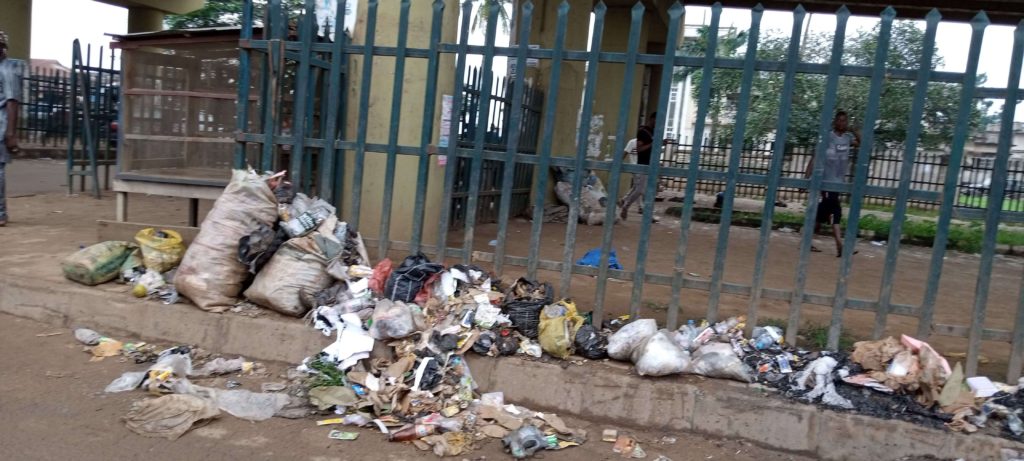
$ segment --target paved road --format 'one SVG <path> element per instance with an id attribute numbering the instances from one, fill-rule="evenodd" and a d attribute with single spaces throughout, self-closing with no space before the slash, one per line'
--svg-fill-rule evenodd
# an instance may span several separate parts
<path id="1" fill-rule="evenodd" d="M 6 315 L 0 315 L 0 416 L 0 459 L 39 460 L 45 459 L 110 460 L 158 459 L 162 461 L 201 459 L 286 459 L 323 461 L 336 460 L 405 460 L 435 458 L 432 454 L 418 451 L 410 444 L 387 442 L 376 430 L 354 429 L 361 433 L 356 441 L 345 442 L 327 439 L 328 428 L 315 426 L 315 417 L 297 420 L 275 418 L 257 423 L 243 421 L 226 414 L 203 427 L 192 430 L 176 441 L 143 437 L 130 432 L 120 420 L 133 401 L 148 398 L 142 391 L 103 395 L 102 388 L 122 373 L 144 367 L 112 357 L 93 364 L 69 330 Z M 809 459 L 764 450 L 739 441 L 706 438 L 691 434 L 632 431 L 620 429 L 638 437 L 650 461 L 662 454 L 673 460 L 805 460 Z M 612 444 L 600 441 L 600 431 L 607 426 L 566 418 L 570 426 L 587 428 L 592 440 L 579 447 L 542 454 L 545 460 L 589 461 L 623 459 L 611 451 Z M 500 460 L 513 458 L 502 452 L 500 442 L 488 438 L 471 454 L 449 459 Z M 286 366 L 268 363 L 269 377 L 231 377 L 243 383 L 241 388 L 258 391 L 262 381 L 278 381 Z M 203 381 L 205 385 L 224 388 L 226 377 Z M 674 444 L 658 443 L 666 434 L 678 438 Z"/>
<path id="2" fill-rule="evenodd" d="M 61 160 L 53 160 L 19 159 L 7 165 L 6 179 L 7 183 L 7 194 L 9 198 L 13 198 L 45 193 L 66 192 L 67 188 L 66 163 Z"/>

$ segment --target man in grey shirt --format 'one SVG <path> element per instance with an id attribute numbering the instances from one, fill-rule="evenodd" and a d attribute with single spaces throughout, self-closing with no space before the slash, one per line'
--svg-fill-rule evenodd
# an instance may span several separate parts
<path id="1" fill-rule="evenodd" d="M 838 111 L 833 121 L 833 128 L 829 133 L 824 159 L 825 163 L 822 172 L 822 178 L 824 182 L 845 182 L 850 168 L 850 161 L 854 149 L 860 145 L 860 135 L 848 129 L 848 116 L 844 111 Z M 837 249 L 837 257 L 841 257 L 843 250 L 841 230 L 842 209 L 839 191 L 829 191 L 829 185 L 825 184 L 821 193 L 821 198 L 818 204 L 814 232 L 817 234 L 822 223 L 830 225 Z M 811 178 L 814 163 L 812 158 L 807 167 L 806 176 Z M 812 246 L 812 251 L 819 252 L 820 250 Z"/>
<path id="2" fill-rule="evenodd" d="M 7 58 L 8 40 L 7 34 L 0 30 L 0 227 L 5 226 L 8 218 L 6 205 L 5 180 L 6 164 L 10 162 L 10 155 L 19 151 L 16 131 L 18 122 L 19 104 L 22 87 L 21 64 L 15 60 Z"/>

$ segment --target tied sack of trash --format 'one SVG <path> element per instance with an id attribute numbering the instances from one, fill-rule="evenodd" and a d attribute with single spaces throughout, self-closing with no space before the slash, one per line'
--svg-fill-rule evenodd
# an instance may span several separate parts
<path id="1" fill-rule="evenodd" d="M 544 306 L 551 304 L 553 300 L 552 295 L 553 290 L 550 284 L 541 284 L 521 277 L 511 286 L 505 295 L 502 310 L 511 320 L 513 327 L 525 336 L 531 339 L 537 339 L 539 334 L 540 313 Z"/>
<path id="2" fill-rule="evenodd" d="M 417 305 L 400 301 L 394 301 L 387 299 L 378 300 L 372 316 L 372 323 L 369 330 L 370 334 L 374 339 L 383 340 L 404 338 L 416 332 L 426 328 L 424 315 L 421 309 Z"/>
<path id="3" fill-rule="evenodd" d="M 644 341 L 655 334 L 658 330 L 656 321 L 653 319 L 639 319 L 626 325 L 609 337 L 607 351 L 610 357 L 617 360 L 630 360 L 634 349 Z"/>
<path id="4" fill-rule="evenodd" d="M 175 286 L 179 293 L 188 298 L 203 310 L 219 313 L 233 307 L 248 275 L 247 267 L 238 260 L 238 242 L 244 236 L 249 235 L 261 224 L 272 226 L 277 217 L 276 198 L 264 178 L 253 171 L 233 170 L 230 182 L 202 223 L 199 233 L 186 252 L 175 278 Z"/>
<path id="5" fill-rule="evenodd" d="M 170 440 L 175 440 L 193 427 L 207 423 L 211 419 L 219 416 L 220 411 L 210 400 L 187 394 L 170 394 L 158 398 L 139 401 L 134 404 L 124 419 L 128 428 L 137 434 L 148 437 L 164 437 Z"/>
<path id="6" fill-rule="evenodd" d="M 384 294 L 390 300 L 408 303 L 414 302 L 417 296 L 431 277 L 444 270 L 443 265 L 432 263 L 422 252 L 415 255 L 411 255 L 405 258 L 401 265 L 393 269 L 387 280 Z"/>
<path id="7" fill-rule="evenodd" d="M 118 277 L 123 263 L 136 247 L 133 243 L 121 241 L 107 241 L 84 248 L 64 259 L 61 265 L 65 277 L 76 282 L 92 286 L 110 281 Z"/>
<path id="8" fill-rule="evenodd" d="M 298 317 L 305 315 L 313 306 L 303 303 L 303 299 L 313 299 L 313 295 L 330 286 L 334 281 L 326 270 L 328 263 L 341 251 L 341 243 L 332 235 L 338 219 L 332 215 L 322 222 L 317 231 L 304 237 L 293 238 L 284 243 L 256 276 L 252 284 L 244 293 L 246 298 L 255 303 L 283 314 Z"/>
<path id="9" fill-rule="evenodd" d="M 577 332 L 575 338 L 575 348 L 577 354 L 591 360 L 599 360 L 607 357 L 607 353 L 608 339 L 596 328 L 592 325 L 583 325 Z"/>
<path id="10" fill-rule="evenodd" d="M 673 340 L 671 331 L 663 329 L 649 337 L 632 350 L 632 359 L 637 373 L 641 376 L 663 376 L 682 373 L 690 363 L 690 354 L 678 346 Z"/>
<path id="11" fill-rule="evenodd" d="M 702 345 L 692 354 L 690 365 L 683 371 L 687 373 L 716 378 L 737 380 L 743 382 L 751 383 L 751 369 L 737 356 L 730 343 L 713 342 Z"/>
<path id="12" fill-rule="evenodd" d="M 141 249 L 145 268 L 162 273 L 177 267 L 185 254 L 186 248 L 181 236 L 178 232 L 171 230 L 159 230 L 152 228 L 146 228 L 138 232 L 135 237 Z"/>
<path id="13" fill-rule="evenodd" d="M 544 351 L 554 357 L 565 359 L 572 354 L 575 335 L 584 322 L 583 318 L 578 315 L 576 307 L 572 301 L 562 300 L 555 304 L 547 306 L 542 310 L 540 318 L 539 343 Z"/>

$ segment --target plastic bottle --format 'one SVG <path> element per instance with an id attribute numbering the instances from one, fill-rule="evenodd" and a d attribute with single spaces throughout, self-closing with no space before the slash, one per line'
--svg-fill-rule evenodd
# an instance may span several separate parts
<path id="1" fill-rule="evenodd" d="M 398 442 L 410 441 L 422 438 L 434 434 L 439 426 L 431 425 L 417 424 L 408 426 L 407 426 L 389 435 L 389 441 Z"/>

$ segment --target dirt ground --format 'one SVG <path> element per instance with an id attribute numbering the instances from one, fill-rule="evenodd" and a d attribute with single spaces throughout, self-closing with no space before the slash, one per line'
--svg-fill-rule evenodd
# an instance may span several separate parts
<path id="1" fill-rule="evenodd" d="M 406 443 L 390 443 L 375 429 L 345 427 L 340 429 L 361 433 L 356 441 L 337 441 L 326 438 L 331 427 L 317 427 L 315 421 L 328 416 L 292 420 L 279 418 L 253 423 L 224 414 L 207 425 L 192 430 L 176 441 L 143 437 L 129 431 L 120 420 L 134 401 L 149 398 L 142 390 L 115 394 L 103 394 L 102 389 L 125 371 L 134 371 L 146 367 L 115 357 L 92 363 L 70 330 L 55 328 L 38 322 L 0 314 L 0 370 L 0 389 L 5 390 L 0 402 L 0 433 L 4 434 L 0 449 L 0 459 L 46 460 L 157 459 L 166 460 L 217 459 L 286 459 L 319 461 L 342 460 L 405 460 L 435 458 Z M 650 460 L 662 455 L 675 460 L 786 460 L 803 461 L 811 458 L 769 451 L 742 441 L 703 437 L 699 435 L 615 427 L 618 431 L 637 437 Z M 535 459 L 583 461 L 623 459 L 611 451 L 612 444 L 600 441 L 600 432 L 608 426 L 566 417 L 569 426 L 586 428 L 591 440 L 581 446 L 555 452 L 544 452 Z M 241 382 L 241 388 L 259 392 L 261 382 L 280 381 L 286 364 L 266 363 L 269 376 L 227 376 L 202 380 L 200 384 L 223 388 L 229 379 Z M 510 459 L 496 439 L 488 439 L 475 451 L 459 459 Z M 675 443 L 661 442 L 665 436 L 676 437 Z"/>
<path id="2" fill-rule="evenodd" d="M 66 196 L 66 182 L 52 180 L 64 174 L 62 162 L 36 160 L 13 162 L 8 171 L 11 225 L 0 230 L 0 242 L 15 241 L 17 245 L 0 245 L 0 266 L 29 270 L 60 280 L 56 260 L 76 249 L 95 242 L 94 219 L 113 219 L 114 205 L 110 192 L 101 201 L 85 196 Z M 952 251 L 946 255 L 934 323 L 968 326 L 970 322 L 980 257 Z M 1015 322 L 1024 258 L 997 255 L 989 292 L 985 327 L 1010 330 Z M 893 292 L 894 303 L 917 305 L 921 302 L 930 261 L 930 248 L 903 245 L 900 252 Z M 772 235 L 765 271 L 765 287 L 787 289 L 794 285 L 800 234 L 775 231 Z M 848 291 L 850 298 L 878 299 L 886 248 L 861 242 L 854 258 Z M 730 233 L 724 281 L 750 284 L 759 230 L 733 226 Z M 663 215 L 661 222 L 652 225 L 647 264 L 648 274 L 672 274 L 680 229 L 679 220 Z M 164 197 L 132 196 L 129 211 L 129 221 L 184 225 L 187 211 L 187 200 Z M 719 225 L 694 222 L 690 231 L 690 247 L 684 272 L 710 280 Z M 826 252 L 811 254 L 806 288 L 809 293 L 834 294 L 839 264 L 826 237 L 816 237 L 816 245 Z M 634 214 L 631 220 L 615 227 L 613 245 L 624 268 L 635 268 L 640 219 Z M 987 341 L 982 344 L 983 361 L 979 369 L 984 374 L 1000 379 L 1005 377 L 1010 346 L 1006 343 Z M 544 224 L 540 250 L 542 259 L 561 261 L 566 239 L 564 224 Z M 665 319 L 671 289 L 649 283 L 644 287 L 642 316 Z M 531 223 L 521 218 L 510 220 L 506 250 L 508 255 L 527 256 Z M 628 313 L 632 282 L 612 280 L 606 285 L 606 313 Z M 844 328 L 855 338 L 869 338 L 875 321 L 873 312 L 847 310 L 844 314 Z M 705 317 L 709 293 L 700 290 L 683 290 L 681 319 Z M 574 275 L 570 296 L 576 299 L 584 312 L 591 309 L 596 291 L 595 277 Z M 579 225 L 576 236 L 575 258 L 600 245 L 603 228 Z M 886 334 L 914 334 L 918 328 L 916 318 L 890 314 Z M 745 313 L 749 302 L 744 296 L 721 295 L 720 317 Z M 806 323 L 828 325 L 831 307 L 803 304 L 802 318 Z M 765 300 L 758 309 L 760 318 L 787 319 L 789 302 Z M 930 340 L 944 355 L 966 352 L 966 339 L 934 336 Z M 475 251 L 494 251 L 488 244 L 496 236 L 496 224 L 476 226 Z M 540 271 L 539 278 L 558 286 L 559 273 Z M 525 273 L 525 268 L 508 267 L 503 277 L 516 277 Z M 451 232 L 449 245 L 461 245 L 462 231 Z M 405 254 L 392 252 L 390 257 L 400 260 Z M 201 217 L 208 209 L 209 203 L 201 204 Z M 658 203 L 658 214 L 669 204 Z"/>

